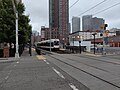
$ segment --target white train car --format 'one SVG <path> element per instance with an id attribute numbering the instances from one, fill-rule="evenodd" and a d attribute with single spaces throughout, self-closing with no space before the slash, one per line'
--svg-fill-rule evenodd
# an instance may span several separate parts
<path id="1" fill-rule="evenodd" d="M 60 46 L 60 44 L 59 39 L 52 39 L 50 40 L 46 40 L 39 42 L 38 41 L 35 45 L 36 47 L 41 49 L 50 50 L 50 41 L 51 43 L 51 50 L 59 50 Z"/>

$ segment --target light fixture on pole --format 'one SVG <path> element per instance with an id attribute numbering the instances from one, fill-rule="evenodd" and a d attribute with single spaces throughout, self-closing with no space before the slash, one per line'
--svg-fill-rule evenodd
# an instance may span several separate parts
<path id="1" fill-rule="evenodd" d="M 79 43 L 79 50 L 81 55 L 81 36 L 77 36 L 77 37 L 79 40 L 78 39 Z"/>
<path id="2" fill-rule="evenodd" d="M 74 47 L 74 42 L 75 36 L 72 37 L 73 41 L 73 45 Z"/>
<path id="3" fill-rule="evenodd" d="M 19 58 L 18 45 L 18 12 L 16 8 L 14 0 L 12 0 L 13 7 L 16 18 L 16 48 L 15 57 L 16 59 Z"/>
<path id="4" fill-rule="evenodd" d="M 96 33 L 91 34 L 94 36 L 94 55 L 95 53 L 95 37 Z"/>

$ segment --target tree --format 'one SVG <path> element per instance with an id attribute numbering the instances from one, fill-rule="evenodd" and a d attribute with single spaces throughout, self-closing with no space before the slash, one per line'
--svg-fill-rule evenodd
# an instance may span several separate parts
<path id="1" fill-rule="evenodd" d="M 15 15 L 13 8 L 12 1 L 10 0 L 0 0 L 0 43 L 6 42 L 7 43 L 15 43 L 15 19 L 16 18 Z M 18 26 L 19 24 L 18 28 L 20 33 L 19 34 L 19 44 L 23 44 L 28 42 L 30 33 L 31 33 L 31 29 L 32 29 L 31 25 L 29 23 L 30 21 L 29 16 L 24 15 L 25 8 L 23 3 L 20 3 L 16 4 L 16 5 L 18 13 Z"/>

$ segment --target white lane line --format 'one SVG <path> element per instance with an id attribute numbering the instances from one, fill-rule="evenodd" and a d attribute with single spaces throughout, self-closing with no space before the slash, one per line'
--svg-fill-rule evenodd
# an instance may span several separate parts
<path id="1" fill-rule="evenodd" d="M 9 76 L 6 76 L 5 79 L 8 79 Z"/>
<path id="2" fill-rule="evenodd" d="M 47 63 L 45 64 L 51 64 L 45 60 L 43 61 Z"/>
<path id="3" fill-rule="evenodd" d="M 44 62 L 47 62 L 45 59 Z"/>
<path id="4" fill-rule="evenodd" d="M 58 71 L 53 67 L 52 68 L 61 78 L 65 79 L 65 77 Z"/>
<path id="5" fill-rule="evenodd" d="M 15 62 L 18 63 L 20 62 Z"/>
<path id="6" fill-rule="evenodd" d="M 45 63 L 49 65 L 51 63 L 47 62 Z"/>
<path id="7" fill-rule="evenodd" d="M 74 90 L 80 90 L 75 87 L 77 86 L 75 86 L 71 83 L 68 85 Z"/>

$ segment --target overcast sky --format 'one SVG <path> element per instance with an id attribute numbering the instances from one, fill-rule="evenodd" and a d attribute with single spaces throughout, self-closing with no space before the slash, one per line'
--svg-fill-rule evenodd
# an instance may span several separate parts
<path id="1" fill-rule="evenodd" d="M 25 6 L 26 10 L 25 9 L 25 14 L 30 16 L 31 21 L 30 23 L 32 26 L 32 30 L 40 31 L 41 26 L 45 26 L 48 27 L 49 23 L 49 0 L 23 0 L 23 2 Z M 92 17 L 104 18 L 109 27 L 108 26 L 109 30 L 111 28 L 120 28 L 120 4 L 108 10 L 98 14 L 97 14 Z M 94 6 L 102 1 L 105 1 L 103 0 L 79 0 L 80 1 L 76 4 L 71 8 L 70 8 L 69 12 L 69 16 L 70 20 L 69 18 L 70 24 L 71 22 L 72 16 L 76 16 L 80 15 L 80 14 Z M 81 16 L 79 16 L 80 18 L 84 15 L 89 15 L 93 14 L 92 15 L 96 13 L 115 4 L 120 3 L 120 0 L 106 0 L 105 2 L 93 9 L 86 13 Z M 69 4 L 70 6 L 76 1 L 78 0 L 70 0 L 69 0 Z"/>

